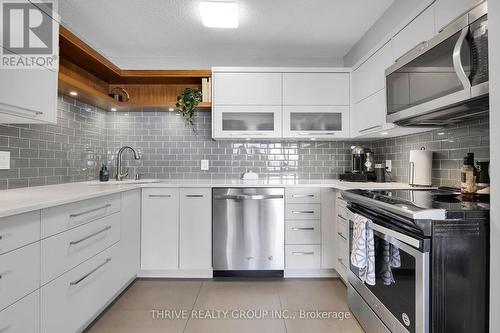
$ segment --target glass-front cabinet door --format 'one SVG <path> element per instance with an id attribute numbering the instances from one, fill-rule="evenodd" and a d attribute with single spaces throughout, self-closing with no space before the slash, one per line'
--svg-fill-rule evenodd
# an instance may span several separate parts
<path id="1" fill-rule="evenodd" d="M 284 106 L 283 113 L 283 137 L 288 138 L 330 139 L 333 140 L 339 138 L 345 138 L 349 137 L 349 106 Z"/>
<path id="2" fill-rule="evenodd" d="M 281 106 L 215 106 L 213 112 L 214 121 L 213 128 L 214 138 L 218 139 L 231 138 L 254 139 L 277 138 L 281 138 Z"/>

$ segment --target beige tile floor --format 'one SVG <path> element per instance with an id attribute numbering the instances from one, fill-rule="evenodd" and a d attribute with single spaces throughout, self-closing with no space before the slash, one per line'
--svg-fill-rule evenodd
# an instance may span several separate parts
<path id="1" fill-rule="evenodd" d="M 244 333 L 249 332 L 268 333 L 294 332 L 320 333 L 324 332 L 337 333 L 363 333 L 355 318 L 343 319 L 308 319 L 300 318 L 300 311 L 311 311 L 318 310 L 331 315 L 342 314 L 348 311 L 345 286 L 337 279 L 298 279 L 296 280 L 245 280 L 241 281 L 229 280 L 138 280 L 88 329 L 86 333 L 164 333 L 175 332 L 204 333 L 215 332 L 220 333 L 231 332 Z M 186 310 L 187 318 L 173 319 L 165 319 L 153 318 L 152 310 Z M 192 318 L 193 311 L 198 314 L 207 314 L 206 310 L 229 310 L 227 318 L 211 319 Z M 261 319 L 244 319 L 239 317 L 263 314 L 257 310 L 278 311 L 287 310 L 286 314 L 289 318 L 272 318 L 270 314 Z M 165 315 L 174 312 L 160 312 Z M 306 312 L 312 315 L 316 312 Z"/>

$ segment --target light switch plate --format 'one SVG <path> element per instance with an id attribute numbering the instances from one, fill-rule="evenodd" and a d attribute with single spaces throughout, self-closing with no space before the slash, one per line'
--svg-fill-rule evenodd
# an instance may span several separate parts
<path id="1" fill-rule="evenodd" d="M 0 151 L 0 170 L 6 170 L 10 169 L 10 152 L 2 151 Z"/>
<path id="2" fill-rule="evenodd" d="M 385 162 L 386 170 L 387 172 L 391 172 L 392 170 L 392 160 L 386 160 Z"/>
<path id="3" fill-rule="evenodd" d="M 209 160 L 201 160 L 201 170 L 204 171 L 208 171 L 209 169 Z"/>

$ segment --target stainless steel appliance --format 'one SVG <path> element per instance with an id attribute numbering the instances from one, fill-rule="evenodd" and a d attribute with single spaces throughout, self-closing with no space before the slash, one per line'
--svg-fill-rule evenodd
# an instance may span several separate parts
<path id="1" fill-rule="evenodd" d="M 214 276 L 254 276 L 258 275 L 273 276 L 283 276 L 284 262 L 284 188 L 213 188 L 213 262 Z"/>
<path id="2" fill-rule="evenodd" d="M 352 148 L 352 173 L 363 173 L 364 169 L 365 159 L 365 150 L 363 147 L 359 146 L 350 147 Z"/>
<path id="3" fill-rule="evenodd" d="M 374 159 L 373 152 L 366 149 L 361 146 L 351 146 L 352 160 L 352 171 L 343 173 L 339 175 L 339 179 L 343 181 L 356 182 L 364 182 L 375 181 L 376 177 L 374 171 Z"/>
<path id="4" fill-rule="evenodd" d="M 486 114 L 489 109 L 488 95 L 489 91 L 488 58 L 488 29 L 487 2 L 484 2 L 448 25 L 435 37 L 418 45 L 400 58 L 386 71 L 387 121 L 403 126 L 439 126 L 461 121 Z"/>
<path id="5" fill-rule="evenodd" d="M 363 283 L 359 276 L 359 269 L 350 263 L 348 283 L 348 300 L 350 308 L 367 332 L 417 333 L 468 332 L 488 332 L 488 323 L 489 203 L 479 201 L 464 201 L 454 193 L 449 196 L 435 196 L 433 190 L 400 190 L 378 191 L 349 190 L 342 195 L 348 203 L 350 230 L 350 243 L 352 243 L 354 214 L 362 215 L 373 222 L 376 282 L 374 286 Z M 397 262 L 388 265 L 397 256 Z"/>

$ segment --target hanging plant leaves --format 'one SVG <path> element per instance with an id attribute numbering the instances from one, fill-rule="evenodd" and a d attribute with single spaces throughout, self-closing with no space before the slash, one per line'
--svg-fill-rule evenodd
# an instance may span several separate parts
<path id="1" fill-rule="evenodd" d="M 180 96 L 177 97 L 177 101 L 176 106 L 180 113 L 186 126 L 186 127 L 190 127 L 196 134 L 195 119 L 195 112 L 197 107 L 202 100 L 202 93 L 201 89 L 195 88 L 185 88 L 182 92 Z"/>

